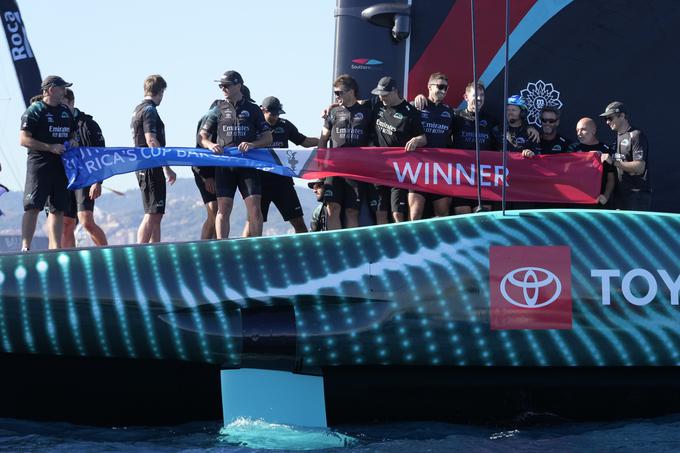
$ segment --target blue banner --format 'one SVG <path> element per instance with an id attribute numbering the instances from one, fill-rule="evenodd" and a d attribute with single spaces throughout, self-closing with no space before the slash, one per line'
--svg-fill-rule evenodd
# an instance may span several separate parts
<path id="1" fill-rule="evenodd" d="M 62 157 L 68 181 L 68 188 L 72 190 L 85 187 L 115 175 L 162 166 L 210 166 L 254 168 L 285 176 L 299 176 L 288 166 L 284 166 L 276 156 L 276 152 L 269 149 L 252 149 L 245 153 L 241 152 L 236 147 L 225 148 L 222 155 L 215 154 L 209 150 L 198 148 L 165 147 L 158 148 L 110 147 L 103 148 L 89 147 L 79 147 L 66 150 Z"/>

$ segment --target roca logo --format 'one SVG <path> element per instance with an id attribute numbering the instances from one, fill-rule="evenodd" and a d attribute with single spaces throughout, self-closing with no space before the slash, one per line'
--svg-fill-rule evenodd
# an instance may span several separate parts
<path id="1" fill-rule="evenodd" d="M 509 303 L 518 307 L 532 309 L 544 307 L 549 305 L 558 299 L 562 291 L 562 285 L 559 278 L 552 272 L 546 269 L 538 267 L 521 267 L 508 272 L 502 279 L 500 283 L 500 290 L 503 297 Z"/>
<path id="2" fill-rule="evenodd" d="M 10 50 L 13 61 L 23 60 L 29 58 L 33 58 L 33 54 L 27 39 L 25 30 L 19 11 L 6 11 L 3 16 L 5 26 L 8 36 L 8 40 L 10 44 Z"/>

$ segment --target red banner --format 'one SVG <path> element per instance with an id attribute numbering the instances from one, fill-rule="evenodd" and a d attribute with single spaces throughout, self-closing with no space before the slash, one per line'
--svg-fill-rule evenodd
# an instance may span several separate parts
<path id="1" fill-rule="evenodd" d="M 472 199 L 477 198 L 475 152 L 468 150 L 423 148 L 409 153 L 402 148 L 337 148 L 333 149 L 318 149 L 310 154 L 299 176 L 308 179 L 338 176 L 389 186 Z M 598 151 L 536 156 L 532 158 L 524 158 L 518 153 L 507 153 L 507 167 L 504 172 L 501 152 L 481 151 L 480 168 L 482 195 L 483 200 L 501 201 L 502 183 L 506 183 L 506 199 L 510 201 L 555 202 L 595 204 L 600 191 L 602 176 L 602 167 Z"/>

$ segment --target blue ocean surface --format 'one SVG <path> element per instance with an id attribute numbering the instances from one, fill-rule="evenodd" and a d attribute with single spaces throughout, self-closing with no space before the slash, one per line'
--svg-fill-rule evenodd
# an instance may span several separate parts
<path id="1" fill-rule="evenodd" d="M 8 419 L 0 419 L 0 451 L 62 452 L 193 452 L 317 451 L 366 452 L 444 452 L 457 450 L 481 452 L 554 451 L 566 452 L 599 451 L 646 451 L 663 452 L 680 450 L 680 414 L 661 418 L 592 423 L 571 423 L 560 421 L 550 421 L 527 427 L 505 428 L 426 422 L 398 423 L 352 426 L 329 429 L 308 429 L 267 423 L 255 420 L 240 419 L 223 428 L 219 422 L 194 423 L 170 427 L 90 427 L 54 422 L 38 422 Z"/>

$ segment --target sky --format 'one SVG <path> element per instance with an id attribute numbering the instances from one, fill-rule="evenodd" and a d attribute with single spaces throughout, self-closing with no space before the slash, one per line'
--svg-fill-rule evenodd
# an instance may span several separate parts
<path id="1" fill-rule="evenodd" d="M 224 97 L 214 81 L 226 70 L 239 70 L 256 103 L 273 94 L 281 100 L 287 117 L 305 135 L 318 136 L 322 128 L 321 111 L 331 101 L 335 23 L 334 16 L 335 0 L 315 0 L 284 2 L 271 0 L 174 2 L 168 1 L 99 1 L 67 0 L 55 4 L 46 0 L 18 1 L 28 37 L 43 77 L 54 73 L 73 83 L 77 107 L 93 116 L 102 128 L 108 146 L 133 146 L 129 125 L 133 109 L 143 99 L 143 80 L 150 74 L 161 74 L 169 85 L 158 111 L 166 126 L 167 146 L 194 146 L 196 124 L 215 98 Z M 25 108 L 4 33 L 0 37 L 0 182 L 13 190 L 23 190 L 26 165 L 26 150 L 18 145 L 20 118 Z M 137 187 L 135 176 L 129 174 L 111 177 L 104 185 L 119 191 Z M 192 177 L 189 167 L 175 167 L 179 177 Z"/>

